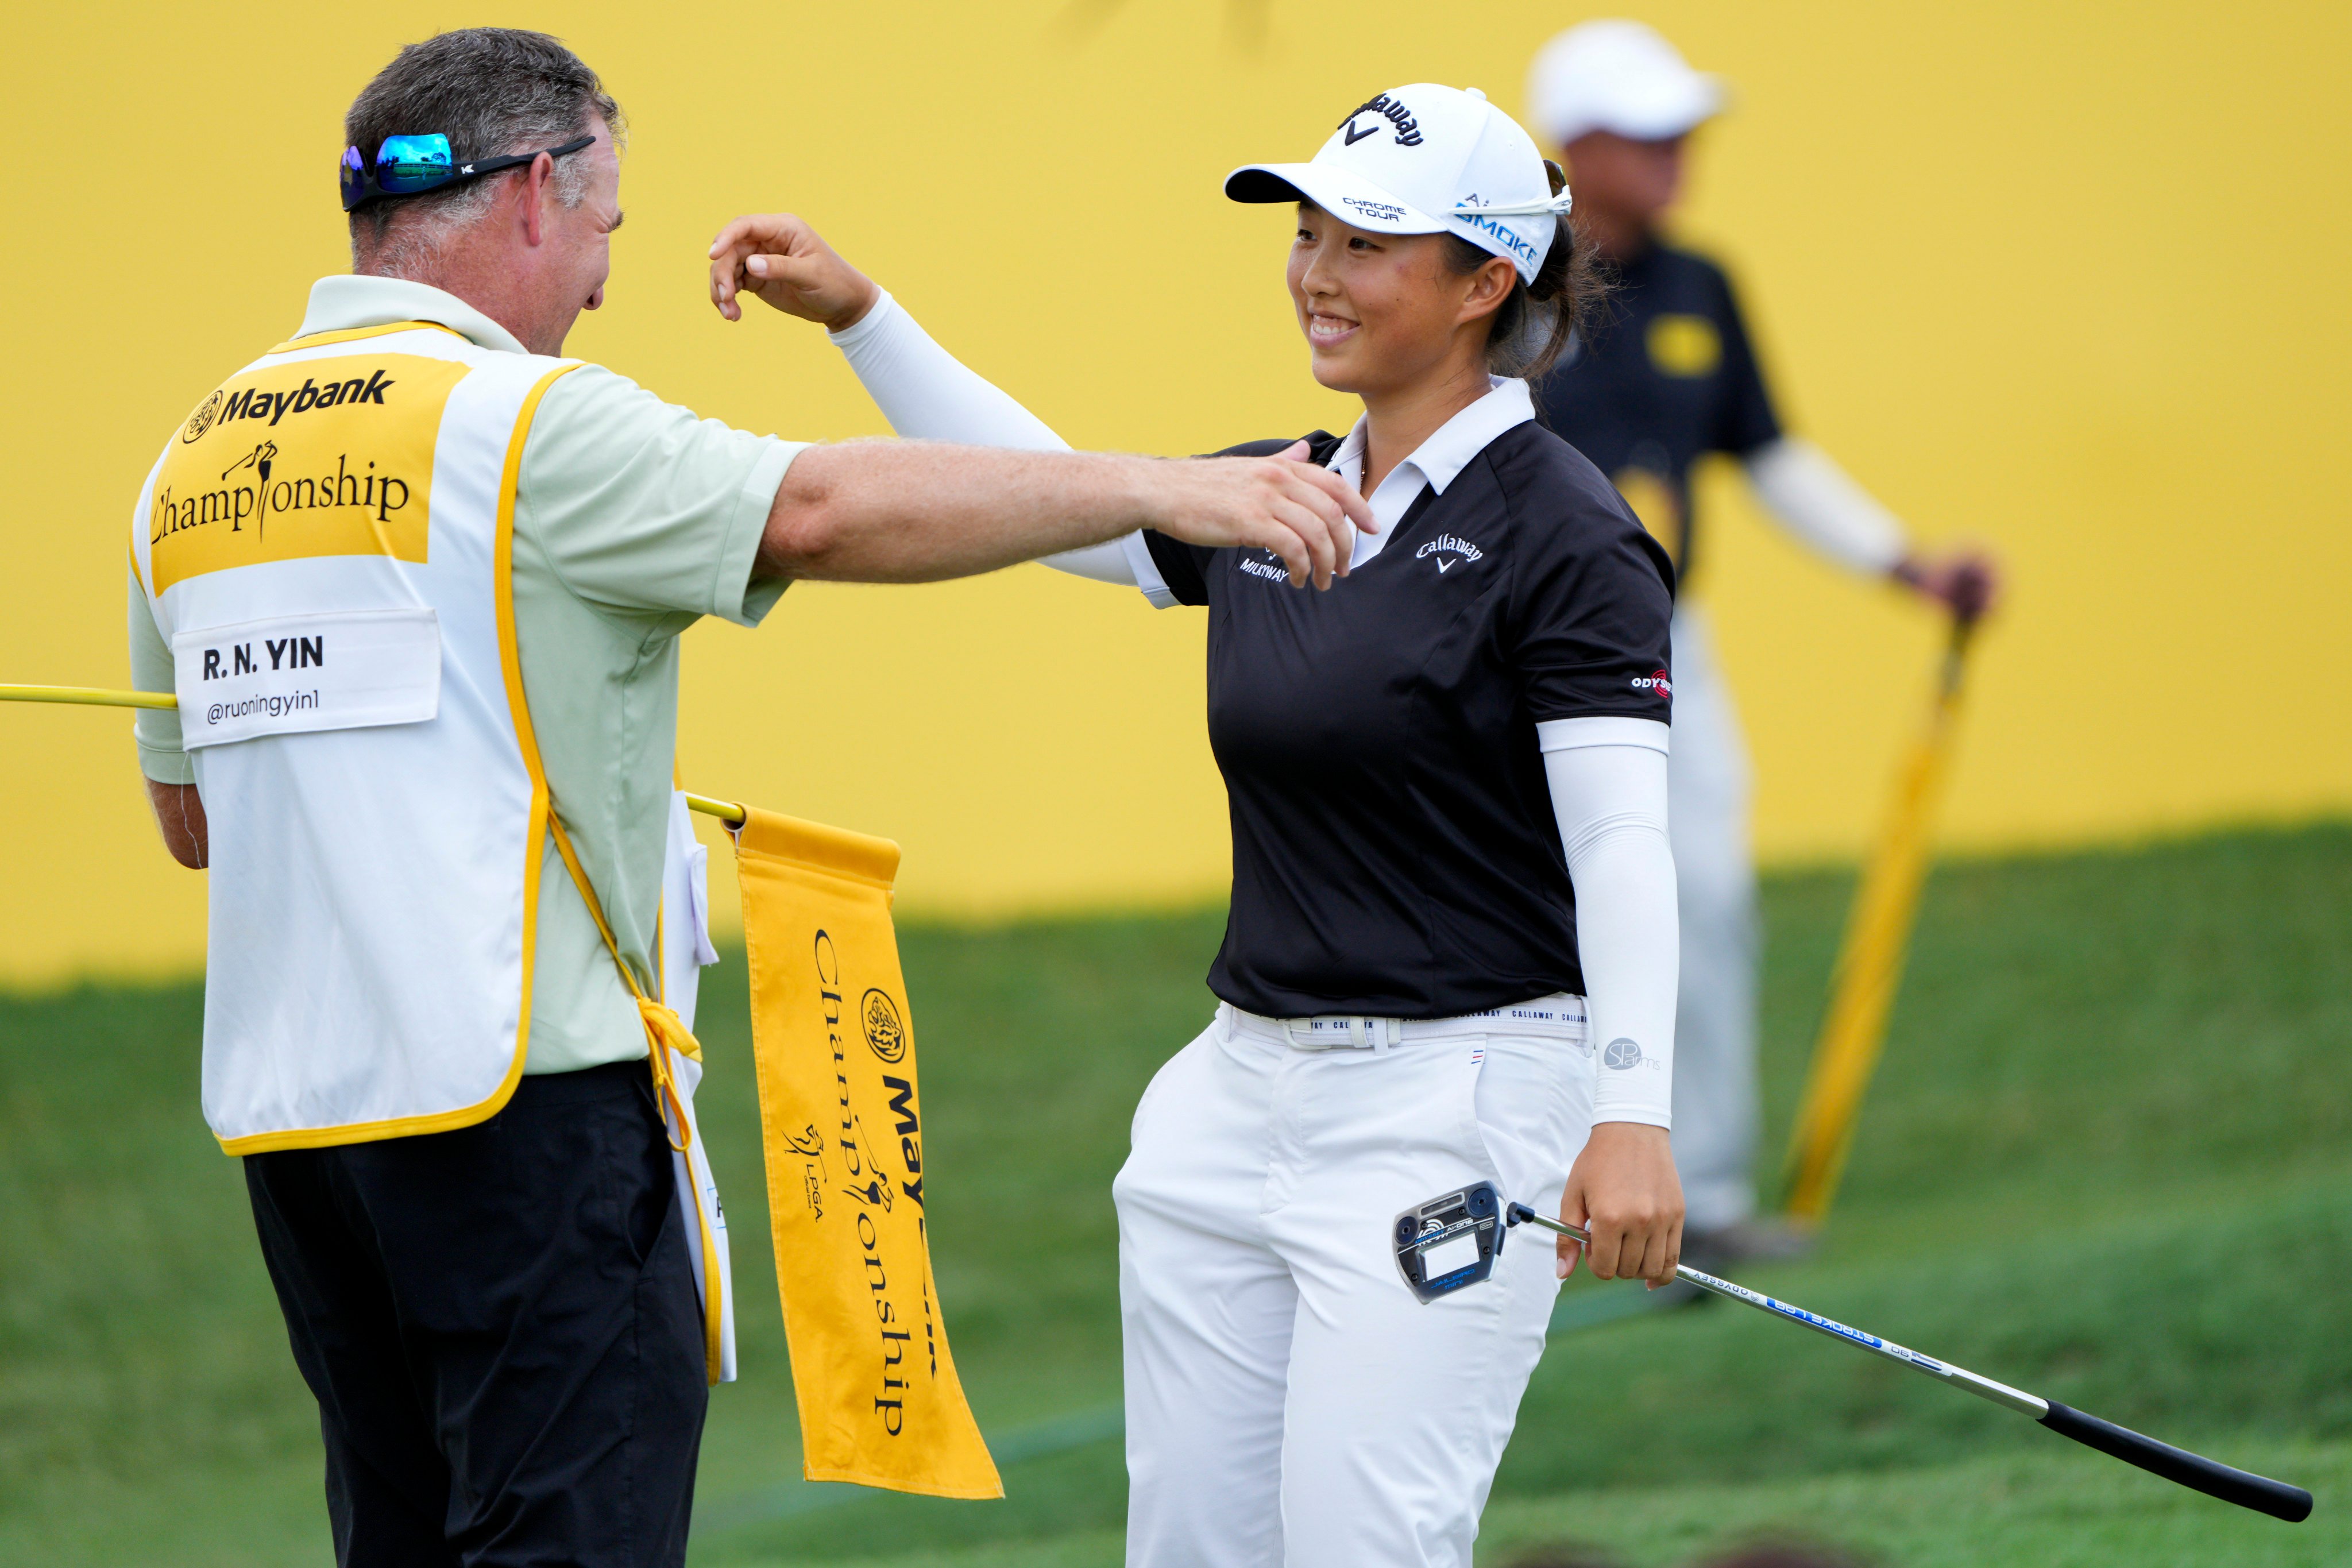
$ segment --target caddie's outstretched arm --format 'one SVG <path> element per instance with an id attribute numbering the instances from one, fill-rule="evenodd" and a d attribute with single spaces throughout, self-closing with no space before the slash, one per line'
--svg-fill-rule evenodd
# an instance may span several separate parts
<path id="1" fill-rule="evenodd" d="M 1108 454 L 1016 452 L 927 443 L 862 441 L 809 448 L 795 458 L 775 495 L 758 560 L 761 575 L 861 582 L 920 582 L 959 577 L 1110 540 L 1143 527 L 1199 545 L 1263 547 L 1282 559 L 1293 583 L 1326 588 L 1349 558 L 1350 528 L 1374 528 L 1368 505 L 1337 476 L 1304 461 L 1305 443 L 1282 457 L 1255 459 L 1162 459 Z"/>

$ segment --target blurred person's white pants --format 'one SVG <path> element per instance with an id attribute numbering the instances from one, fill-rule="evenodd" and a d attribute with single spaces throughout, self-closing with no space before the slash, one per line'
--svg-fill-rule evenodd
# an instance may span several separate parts
<path id="1" fill-rule="evenodd" d="M 1753 1167 L 1759 1123 L 1757 1059 L 1757 1020 L 1760 926 L 1749 832 L 1750 768 L 1732 696 L 1716 662 L 1709 626 L 1696 606 L 1678 606 L 1673 624 L 1673 712 L 1669 775 L 1669 831 L 1676 873 L 1681 946 L 1672 1099 L 1672 1142 L 1685 1200 L 1687 1230 L 1711 1230 L 1746 1219 L 1755 1209 Z"/>
<path id="2" fill-rule="evenodd" d="M 1566 1175 L 1589 1131 L 1594 1079 L 1590 1042 L 1580 1026 L 1531 1035 L 1492 1023 L 1378 1048 L 1303 1049 L 1275 1024 L 1230 1008 L 1157 1074 L 1136 1112 L 1132 1152 L 1117 1181 L 1129 1489 L 1128 1565 L 1142 1568 L 1468 1568 L 1478 1519 L 1544 1337 L 1558 1287 L 1549 1236 L 1510 1231 L 1491 1279 L 1423 1305 L 1399 1275 L 1391 1228 L 1397 1214 L 1480 1178 L 1496 1182 L 1503 1196 L 1555 1214 Z"/>

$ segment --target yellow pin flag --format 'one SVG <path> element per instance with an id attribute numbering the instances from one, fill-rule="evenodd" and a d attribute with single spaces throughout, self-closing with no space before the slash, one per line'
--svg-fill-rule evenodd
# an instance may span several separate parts
<path id="1" fill-rule="evenodd" d="M 1786 1211 L 1814 1225 L 1825 1217 L 1843 1175 L 1863 1100 L 1882 1052 L 1886 1023 L 1901 978 L 1928 861 L 1933 811 L 1948 760 L 1974 619 L 1956 616 L 1926 726 L 1904 760 L 1889 815 L 1864 872 L 1833 974 L 1832 996 L 1800 1105 L 1785 1169 Z"/>
<path id="2" fill-rule="evenodd" d="M 922 1124 L 915 1044 L 890 914 L 898 847 L 895 843 L 750 808 L 737 841 L 772 1237 L 801 1423 L 805 1478 L 954 1498 L 1001 1498 L 1003 1485 L 961 1390 L 949 1348 L 928 1254 Z"/>

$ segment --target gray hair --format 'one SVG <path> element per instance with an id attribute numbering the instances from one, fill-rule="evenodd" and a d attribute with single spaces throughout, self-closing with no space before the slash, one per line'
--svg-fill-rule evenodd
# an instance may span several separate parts
<path id="1" fill-rule="evenodd" d="M 588 128 L 591 114 L 600 117 L 618 144 L 626 133 L 624 114 L 594 72 L 557 38 L 538 32 L 488 27 L 453 30 L 405 47 L 361 92 L 345 116 L 345 141 L 371 160 L 385 137 L 406 134 L 445 134 L 457 163 L 542 150 L 572 139 Z M 397 278 L 426 272 L 446 241 L 486 215 L 494 198 L 495 174 L 457 182 L 435 191 L 373 202 L 348 214 L 354 266 Z M 562 205 L 575 208 L 587 194 L 588 166 L 578 155 L 556 161 L 552 190 Z"/>

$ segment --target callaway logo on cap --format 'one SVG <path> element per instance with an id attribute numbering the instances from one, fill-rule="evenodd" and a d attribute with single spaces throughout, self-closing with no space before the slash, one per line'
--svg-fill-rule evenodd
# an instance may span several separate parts
<path id="1" fill-rule="evenodd" d="M 1559 218 L 1571 207 L 1566 190 L 1554 194 L 1548 165 L 1528 134 L 1478 91 L 1422 82 L 1381 92 L 1346 116 L 1310 163 L 1249 164 L 1229 174 L 1223 189 L 1231 199 L 1250 204 L 1307 201 L 1353 226 L 1398 235 L 1450 232 L 1514 263 L 1524 279 L 1533 281 L 1548 253 Z"/>

